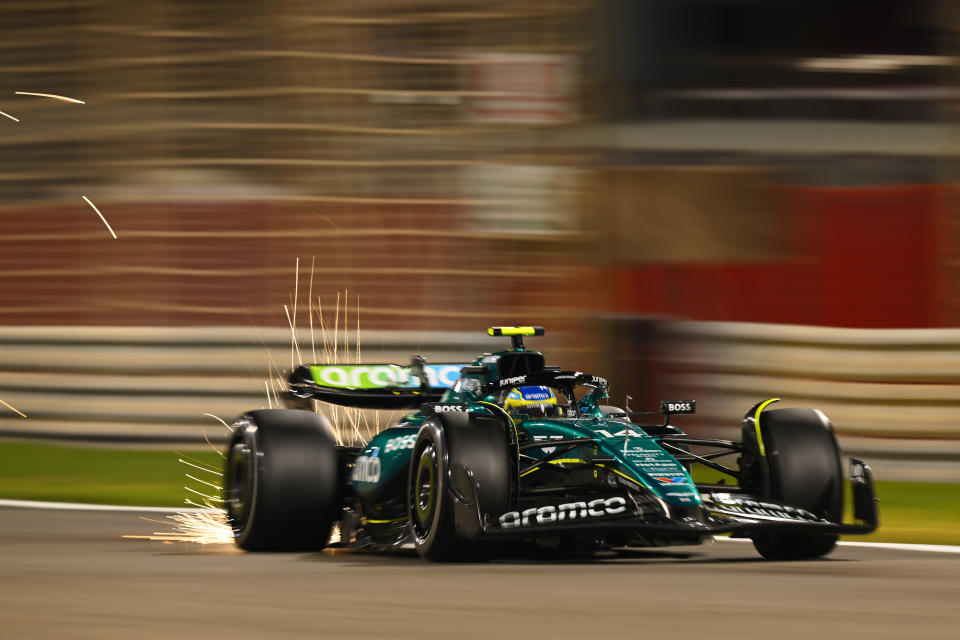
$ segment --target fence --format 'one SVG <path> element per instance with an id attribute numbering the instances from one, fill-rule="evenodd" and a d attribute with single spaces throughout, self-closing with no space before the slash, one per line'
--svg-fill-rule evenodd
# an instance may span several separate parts
<path id="1" fill-rule="evenodd" d="M 671 392 L 697 398 L 698 427 L 718 436 L 737 437 L 740 416 L 757 401 L 772 397 L 782 398 L 781 406 L 814 406 L 824 411 L 832 420 L 843 448 L 884 466 L 888 476 L 960 482 L 960 329 L 868 330 L 767 324 L 674 322 L 664 325 L 665 342 L 660 348 Z"/>
<path id="2" fill-rule="evenodd" d="M 68 3 L 38 0 L 0 7 L 3 61 L 0 71 L 0 121 L 0 324 L 200 326 L 284 325 L 276 310 L 293 288 L 294 259 L 300 258 L 303 283 L 316 274 L 314 292 L 326 299 L 338 290 L 363 291 L 367 328 L 457 330 L 465 318 L 479 325 L 532 313 L 560 315 L 567 306 L 570 256 L 577 248 L 577 173 L 590 163 L 561 141 L 560 134 L 581 125 L 579 59 L 588 47 L 591 1 L 557 0 L 522 5 L 484 0 L 379 0 L 314 2 L 237 0 L 227 10 L 214 0 L 163 0 L 145 5 L 115 0 Z M 80 195 L 89 196 L 118 234 L 114 241 Z M 48 91 L 82 100 L 85 105 L 16 93 Z"/>
<path id="3" fill-rule="evenodd" d="M 284 374 L 295 360 L 324 362 L 324 344 L 319 335 L 312 341 L 310 330 L 298 330 L 299 355 L 292 345 L 291 332 L 277 329 L 189 328 L 0 328 L 0 398 L 28 417 L 24 418 L 0 406 L 0 435 L 24 438 L 204 446 L 204 436 L 219 444 L 226 433 L 216 416 L 228 422 L 244 411 L 278 405 L 283 396 Z M 360 359 L 367 362 L 409 362 L 411 355 L 423 352 L 430 361 L 459 361 L 495 346 L 481 333 L 365 332 L 361 334 Z M 337 353 L 328 355 L 340 362 L 357 362 L 356 332 L 336 334 Z M 334 337 L 332 327 L 325 348 L 333 349 Z"/>
<path id="4" fill-rule="evenodd" d="M 739 419 L 751 404 L 768 397 L 781 397 L 783 406 L 816 406 L 833 420 L 843 448 L 880 466 L 881 476 L 960 482 L 960 330 L 855 330 L 756 324 L 667 322 L 654 331 L 649 327 L 642 339 L 658 341 L 659 358 L 641 364 L 660 372 L 660 383 L 651 375 L 643 384 L 657 384 L 667 394 L 698 399 L 697 415 L 683 425 L 713 435 L 737 438 Z M 213 415 L 228 422 L 243 411 L 276 405 L 283 388 L 282 375 L 295 361 L 325 361 L 322 337 L 298 328 L 299 354 L 293 349 L 290 330 L 218 328 L 7 327 L 0 329 L 0 397 L 28 418 L 0 406 L 0 437 L 197 446 L 204 446 L 204 436 L 219 445 L 226 431 Z M 463 361 L 498 345 L 480 333 L 363 331 L 358 359 L 354 332 L 339 332 L 336 361 L 408 362 L 412 354 L 423 353 L 429 361 Z M 596 358 L 570 345 L 569 335 L 554 334 L 539 345 L 555 364 Z M 623 392 L 637 393 L 619 378 L 612 380 L 619 404 Z M 387 424 L 391 415 L 372 416 L 369 430 Z M 620 367 L 617 376 L 624 377 L 629 368 Z M 339 426 L 350 429 L 341 413 Z M 333 347 L 332 330 L 325 346 Z"/>

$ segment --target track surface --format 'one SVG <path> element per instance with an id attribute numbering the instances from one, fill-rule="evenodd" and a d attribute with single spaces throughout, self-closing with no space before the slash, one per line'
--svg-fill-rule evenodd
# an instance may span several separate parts
<path id="1" fill-rule="evenodd" d="M 349 552 L 306 554 L 245 554 L 227 545 L 170 544 L 121 538 L 121 534 L 146 534 L 165 528 L 142 520 L 134 513 L 52 511 L 0 508 L 0 638 L 188 638 L 199 637 L 480 638 L 597 637 L 602 634 L 651 639 L 738 637 L 801 638 L 953 638 L 960 623 L 960 555 L 841 546 L 826 560 L 777 564 L 760 560 L 749 543 L 728 543 L 645 552 L 615 559 L 580 561 L 504 561 L 483 565 L 430 565 L 411 555 L 366 554 Z"/>

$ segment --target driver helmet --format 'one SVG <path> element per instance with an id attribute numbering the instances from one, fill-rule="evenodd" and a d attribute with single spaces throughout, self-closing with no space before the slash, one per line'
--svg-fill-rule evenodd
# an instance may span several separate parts
<path id="1" fill-rule="evenodd" d="M 524 419 L 548 417 L 555 417 L 561 415 L 561 413 L 556 394 L 551 388 L 544 386 L 522 386 L 514 389 L 509 392 L 504 403 L 504 408 L 512 417 Z"/>

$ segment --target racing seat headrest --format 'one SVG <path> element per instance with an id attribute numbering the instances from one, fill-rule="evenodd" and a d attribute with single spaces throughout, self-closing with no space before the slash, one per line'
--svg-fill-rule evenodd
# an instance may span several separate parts
<path id="1" fill-rule="evenodd" d="M 498 377 L 501 379 L 514 377 L 518 376 L 542 373 L 545 368 L 545 357 L 540 353 L 535 351 L 505 352 L 500 358 L 498 364 Z"/>

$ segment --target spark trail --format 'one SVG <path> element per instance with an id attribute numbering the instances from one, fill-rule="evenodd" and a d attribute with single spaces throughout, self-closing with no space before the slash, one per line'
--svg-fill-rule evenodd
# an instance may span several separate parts
<path id="1" fill-rule="evenodd" d="M 81 196 L 87 203 L 98 215 L 105 225 L 109 232 L 110 232 L 114 239 L 117 239 L 117 235 L 112 228 L 103 215 L 95 205 L 84 195 Z"/>
<path id="2" fill-rule="evenodd" d="M 79 104 L 85 104 L 85 102 L 80 100 L 56 94 L 30 92 L 16 91 L 15 94 L 20 95 L 51 98 L 67 102 Z"/>
<path id="3" fill-rule="evenodd" d="M 0 400 L 0 404 L 1 404 L 8 408 L 19 415 L 24 418 L 27 418 L 28 416 L 1 399 Z"/>

